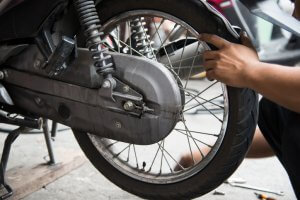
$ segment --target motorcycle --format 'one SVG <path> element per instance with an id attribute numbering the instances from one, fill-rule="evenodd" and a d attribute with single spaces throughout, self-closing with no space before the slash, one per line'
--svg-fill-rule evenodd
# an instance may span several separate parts
<path id="1" fill-rule="evenodd" d="M 37 0 L 1 0 L 0 5 L 0 91 L 0 99 L 1 105 L 0 122 L 19 126 L 18 132 L 8 136 L 8 146 L 14 141 L 18 134 L 28 128 L 39 129 L 47 119 L 71 127 L 80 146 L 93 165 L 112 182 L 121 188 L 140 197 L 152 199 L 182 199 L 198 197 L 214 189 L 233 173 L 242 161 L 250 145 L 257 122 L 257 93 L 247 88 L 233 88 L 216 81 L 196 80 L 191 77 L 205 71 L 202 62 L 202 52 L 216 48 L 198 39 L 201 33 L 211 33 L 236 43 L 240 43 L 238 31 L 217 11 L 206 2 L 198 0 L 145 0 L 141 1 L 133 0 L 76 0 L 72 1 L 62 0 L 41 1 Z M 179 163 L 180 154 L 187 151 L 191 153 L 196 150 L 200 152 L 202 158 L 187 169 Z M 2 160 L 0 182 L 11 194 L 12 190 L 4 179 L 9 148 L 2 154 L 7 156 Z M 165 24 L 172 28 L 167 33 L 162 30 Z M 179 166 L 180 170 L 174 170 L 174 166 Z M 203 108 L 198 112 L 199 107 Z"/>

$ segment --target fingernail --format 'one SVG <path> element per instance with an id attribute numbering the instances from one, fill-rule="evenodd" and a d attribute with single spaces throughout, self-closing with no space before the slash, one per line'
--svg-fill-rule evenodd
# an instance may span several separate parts
<path id="1" fill-rule="evenodd" d="M 248 37 L 248 35 L 246 31 L 242 31 L 243 36 Z"/>

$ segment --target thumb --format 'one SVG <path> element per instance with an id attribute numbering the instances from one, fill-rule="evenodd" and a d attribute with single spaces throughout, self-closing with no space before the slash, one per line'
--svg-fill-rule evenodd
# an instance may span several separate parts
<path id="1" fill-rule="evenodd" d="M 249 37 L 248 37 L 246 32 L 244 31 L 242 31 L 240 35 L 241 43 L 246 46 L 256 51 L 256 50 L 251 41 Z"/>

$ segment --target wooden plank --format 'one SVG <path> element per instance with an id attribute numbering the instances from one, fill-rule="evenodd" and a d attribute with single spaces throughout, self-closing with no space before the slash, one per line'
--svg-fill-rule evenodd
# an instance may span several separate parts
<path id="1" fill-rule="evenodd" d="M 57 164 L 50 166 L 45 163 L 33 166 L 23 166 L 14 168 L 8 171 L 6 178 L 7 181 L 14 191 L 12 199 L 19 199 L 23 198 L 32 193 L 40 189 L 48 184 L 65 175 L 75 169 L 83 165 L 86 161 L 86 159 L 82 152 L 77 152 L 61 149 L 58 151 L 56 151 L 56 156 L 59 161 Z"/>

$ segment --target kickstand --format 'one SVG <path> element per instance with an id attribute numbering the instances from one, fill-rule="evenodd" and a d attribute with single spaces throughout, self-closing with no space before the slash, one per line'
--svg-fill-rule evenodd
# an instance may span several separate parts
<path id="1" fill-rule="evenodd" d="M 54 165 L 55 163 L 55 159 L 53 151 L 52 142 L 51 143 L 50 133 L 48 125 L 48 119 L 43 118 L 45 119 L 43 119 L 43 124 L 42 129 L 43 127 L 43 132 L 45 139 L 46 143 L 49 156 L 49 160 L 48 164 L 50 165 Z M 56 132 L 56 128 L 55 126 L 55 131 L 53 132 Z M 53 127 L 52 128 L 53 130 Z"/>
<path id="2" fill-rule="evenodd" d="M 5 140 L 5 141 L 1 158 L 0 167 L 0 200 L 8 199 L 11 195 L 12 197 L 13 192 L 12 188 L 7 184 L 5 179 L 6 169 L 12 144 L 22 132 L 28 132 L 33 129 L 32 128 L 24 127 L 20 127 L 10 132 L 9 133 Z M 50 162 L 49 160 L 48 164 L 51 165 L 55 164 L 55 160 L 51 141 L 50 136 L 50 134 L 48 126 L 48 121 L 47 119 L 43 119 L 43 126 L 42 126 L 45 139 L 49 156 Z M 52 129 L 54 130 L 52 134 L 55 135 L 56 131 L 56 123 Z"/>
<path id="3" fill-rule="evenodd" d="M 11 146 L 12 144 L 20 134 L 22 132 L 26 132 L 32 129 L 25 127 L 20 127 L 10 132 L 6 138 L 5 143 L 3 149 L 0 166 L 0 198 L 1 200 L 6 199 L 11 196 L 12 196 L 13 192 L 13 191 L 10 186 L 6 183 L 5 178 L 6 169 L 9 157 Z"/>

